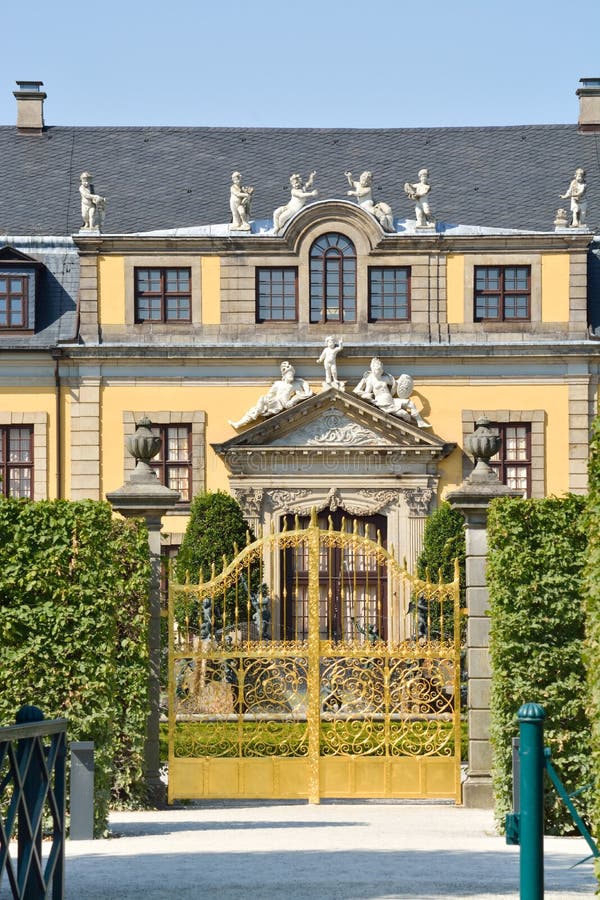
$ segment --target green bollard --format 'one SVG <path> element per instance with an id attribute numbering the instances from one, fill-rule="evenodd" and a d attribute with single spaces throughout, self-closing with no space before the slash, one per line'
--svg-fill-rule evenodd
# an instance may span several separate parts
<path id="1" fill-rule="evenodd" d="M 520 900 L 543 900 L 544 892 L 543 837 L 544 829 L 543 783 L 544 763 L 544 748 L 543 725 L 545 710 L 538 703 L 525 703 L 518 711 L 520 737 Z"/>

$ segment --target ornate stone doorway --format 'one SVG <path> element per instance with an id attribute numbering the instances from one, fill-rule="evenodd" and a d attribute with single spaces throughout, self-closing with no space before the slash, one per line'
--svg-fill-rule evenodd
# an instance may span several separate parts
<path id="1" fill-rule="evenodd" d="M 387 639 L 387 577 L 385 569 L 374 555 L 365 555 L 360 544 L 349 541 L 338 546 L 322 546 L 319 558 L 319 631 L 321 640 L 365 642 L 377 638 Z M 285 640 L 306 640 L 308 635 L 308 586 L 309 582 L 308 555 L 306 544 L 284 549 L 281 560 L 281 597 L 282 609 L 280 615 L 281 638 Z M 387 518 L 379 515 L 350 518 L 341 509 L 332 513 L 322 512 L 318 517 L 319 528 L 378 540 L 385 548 L 387 532 Z M 289 515 L 283 517 L 282 530 L 308 527 L 309 516 L 296 517 Z"/>
<path id="2" fill-rule="evenodd" d="M 214 444 L 213 448 L 229 470 L 231 491 L 239 501 L 248 520 L 257 533 L 265 528 L 278 534 L 287 515 L 308 516 L 312 508 L 332 514 L 342 511 L 350 517 L 384 516 L 387 541 L 401 559 L 406 558 L 410 571 L 420 551 L 425 520 L 436 500 L 438 480 L 438 463 L 456 447 L 427 431 L 380 410 L 354 394 L 330 388 L 250 428 L 223 444 Z M 280 561 L 276 560 L 272 564 L 277 570 Z"/>

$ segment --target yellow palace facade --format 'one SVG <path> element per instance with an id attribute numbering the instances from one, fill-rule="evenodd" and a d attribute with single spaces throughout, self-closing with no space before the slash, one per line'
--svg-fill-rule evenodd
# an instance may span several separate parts
<path id="1" fill-rule="evenodd" d="M 597 242 L 590 220 L 600 192 L 594 181 L 593 133 L 581 126 L 355 131 L 236 129 L 74 129 L 48 126 L 34 116 L 34 126 L 0 127 L 0 144 L 16 175 L 4 188 L 0 243 L 0 427 L 4 494 L 34 497 L 101 498 L 121 485 L 133 467 L 124 442 L 145 415 L 164 439 L 156 473 L 183 498 L 164 520 L 165 545 L 177 547 L 185 530 L 191 498 L 201 490 L 225 490 L 237 497 L 251 525 L 279 529 L 290 514 L 348 515 L 377 525 L 387 542 L 413 564 L 421 545 L 424 522 L 441 498 L 471 471 L 464 440 L 484 414 L 503 436 L 496 464 L 501 479 L 530 497 L 585 491 L 590 425 L 598 407 Z M 588 218 L 574 225 L 568 199 L 560 216 L 555 198 L 579 167 L 586 168 Z M 376 185 L 387 202 L 350 198 L 342 173 L 351 166 L 377 169 Z M 81 227 L 85 198 L 78 188 L 80 172 L 93 171 L 106 220 Z M 428 165 L 429 215 L 401 186 Z M 294 371 L 294 401 L 272 408 L 266 400 L 284 380 L 283 361 Z M 234 171 L 243 165 L 255 186 L 236 221 Z M 355 389 L 372 372 L 373 360 L 381 360 L 383 398 Z M 40 83 L 20 84 L 16 104 L 44 108 Z M 294 207 L 293 168 L 317 169 L 310 189 L 294 174 L 306 198 Z M 321 354 L 331 336 L 338 376 L 328 381 Z M 402 375 L 410 375 L 408 396 L 397 396 Z M 541 167 L 539 157 L 551 140 L 554 151 Z M 514 193 L 522 172 L 531 173 L 523 191 Z"/>

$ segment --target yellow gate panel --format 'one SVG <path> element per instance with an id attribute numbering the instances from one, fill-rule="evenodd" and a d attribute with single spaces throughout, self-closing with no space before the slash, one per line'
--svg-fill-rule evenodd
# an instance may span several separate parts
<path id="1" fill-rule="evenodd" d="M 308 759 L 278 759 L 274 758 L 240 759 L 222 759 L 216 758 L 190 759 L 174 758 L 169 765 L 169 793 L 170 803 L 175 798 L 194 800 L 213 799 L 306 799 L 309 788 Z"/>
<path id="2" fill-rule="evenodd" d="M 409 574 L 382 544 L 359 532 L 358 526 L 320 529 L 314 514 L 308 527 L 260 536 L 206 583 L 169 583 L 169 803 L 176 799 L 310 799 L 331 798 L 460 799 L 460 594 L 457 566 L 453 583 L 424 581 Z M 296 573 L 294 579 L 285 578 L 286 566 Z M 330 576 L 335 560 L 340 580 Z"/>

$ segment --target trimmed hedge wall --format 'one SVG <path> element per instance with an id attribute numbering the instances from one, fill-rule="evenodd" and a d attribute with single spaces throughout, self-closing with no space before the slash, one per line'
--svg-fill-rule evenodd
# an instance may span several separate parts
<path id="1" fill-rule="evenodd" d="M 47 718 L 66 717 L 69 721 L 68 740 L 93 740 L 95 744 L 95 827 L 98 834 L 105 829 L 109 803 L 134 804 L 144 799 L 142 772 L 147 710 L 148 653 L 147 648 L 147 598 L 150 575 L 147 532 L 143 523 L 113 519 L 109 504 L 96 502 L 31 501 L 0 499 L 0 664 L 3 686 L 0 696 L 0 723 L 13 724 L 17 710 L 25 703 L 39 706 Z"/>
<path id="2" fill-rule="evenodd" d="M 565 497 L 539 500 L 501 499 L 491 503 L 489 517 L 489 552 L 487 576 L 490 598 L 491 629 L 490 646 L 492 669 L 491 720 L 491 738 L 494 754 L 494 784 L 498 819 L 512 807 L 511 738 L 518 735 L 516 713 L 522 702 L 540 702 L 546 711 L 545 744 L 550 747 L 556 768 L 567 788 L 581 787 L 591 779 L 590 728 L 586 710 L 586 674 L 582 656 L 584 637 L 584 613 L 581 592 L 587 537 L 584 522 L 585 497 L 569 495 Z M 548 833 L 561 834 L 574 830 L 570 816 L 553 789 L 546 792 L 546 828 Z M 590 800 L 583 794 L 580 809 Z"/>
<path id="3" fill-rule="evenodd" d="M 587 669 L 589 711 L 592 730 L 592 763 L 595 776 L 595 783 L 590 802 L 593 832 L 597 838 L 600 833 L 600 419 L 596 419 L 592 437 L 589 467 L 589 492 L 585 523 L 588 540 L 584 586 L 586 617 L 586 633 L 585 658 Z M 596 862 L 596 872 L 600 879 L 600 864 Z"/>

